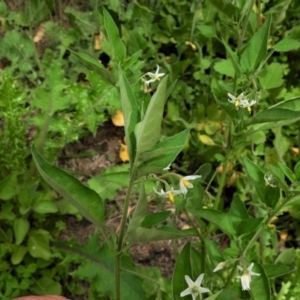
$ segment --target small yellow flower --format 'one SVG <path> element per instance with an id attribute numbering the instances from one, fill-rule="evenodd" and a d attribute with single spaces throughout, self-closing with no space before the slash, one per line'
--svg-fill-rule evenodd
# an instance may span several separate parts
<path id="1" fill-rule="evenodd" d="M 167 198 L 172 202 L 174 202 L 174 196 L 178 195 L 182 193 L 181 190 L 174 190 L 172 186 L 171 189 L 168 191 L 164 191 L 162 188 L 160 192 L 158 192 L 154 187 L 154 192 L 160 196 L 165 197 L 163 198 Z"/>

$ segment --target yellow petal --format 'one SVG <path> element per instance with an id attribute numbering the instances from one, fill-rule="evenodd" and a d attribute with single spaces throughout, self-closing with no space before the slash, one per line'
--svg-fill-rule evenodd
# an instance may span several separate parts
<path id="1" fill-rule="evenodd" d="M 129 157 L 127 147 L 127 145 L 121 143 L 121 147 L 119 152 L 119 156 L 122 161 L 122 162 L 126 162 L 129 161 Z"/>
<path id="2" fill-rule="evenodd" d="M 116 114 L 113 116 L 111 118 L 112 121 L 115 126 L 124 126 L 124 119 L 123 114 L 121 110 L 117 110 Z"/>

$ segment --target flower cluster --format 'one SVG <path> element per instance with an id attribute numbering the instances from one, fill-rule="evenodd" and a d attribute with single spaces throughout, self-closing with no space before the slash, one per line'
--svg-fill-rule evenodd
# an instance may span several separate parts
<path id="1" fill-rule="evenodd" d="M 198 175 L 188 175 L 190 176 L 185 176 L 181 178 L 179 183 L 180 187 L 180 189 L 178 190 L 174 190 L 174 188 L 172 186 L 169 191 L 164 191 L 162 188 L 160 192 L 158 191 L 154 188 L 154 192 L 160 196 L 166 198 L 167 198 L 172 202 L 174 202 L 174 196 L 181 194 L 186 195 L 188 190 L 186 189 L 191 188 L 193 188 L 193 184 L 188 181 L 192 180 L 202 177 Z"/>
<path id="2" fill-rule="evenodd" d="M 247 108 L 250 114 L 251 112 L 251 105 L 252 107 L 255 103 L 256 105 L 256 100 L 253 100 L 249 101 L 249 99 L 244 99 L 244 94 L 242 93 L 237 97 L 233 96 L 232 94 L 228 93 L 228 97 L 231 99 L 228 99 L 229 102 L 234 104 L 237 109 L 240 107 L 243 108 Z"/>

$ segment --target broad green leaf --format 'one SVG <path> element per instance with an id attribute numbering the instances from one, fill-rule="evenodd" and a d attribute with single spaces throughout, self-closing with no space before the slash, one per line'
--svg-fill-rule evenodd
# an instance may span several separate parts
<path id="1" fill-rule="evenodd" d="M 151 149 L 158 141 L 160 137 L 162 117 L 163 117 L 163 112 L 165 101 L 167 86 L 168 76 L 165 76 L 162 80 L 158 86 L 157 90 L 152 97 L 148 106 L 146 112 L 142 121 L 136 125 L 135 131 L 137 152 L 141 154 L 142 153 Z"/>
<path id="2" fill-rule="evenodd" d="M 108 40 L 109 40 L 113 55 L 112 59 L 116 61 L 117 62 L 124 62 L 126 55 L 126 50 L 123 42 L 120 36 L 119 31 L 111 16 L 106 9 L 103 8 L 104 24 L 107 36 L 108 36 Z"/>
<path id="3" fill-rule="evenodd" d="M 145 217 L 141 224 L 142 227 L 151 228 L 151 227 L 160 223 L 164 221 L 170 216 L 171 212 L 172 211 L 162 211 L 164 212 L 159 212 L 150 214 Z"/>
<path id="4" fill-rule="evenodd" d="M 50 260 L 51 254 L 49 244 L 49 237 L 50 239 L 49 233 L 43 230 L 39 229 L 40 230 L 36 230 L 29 233 L 29 236 L 27 244 L 28 250 L 31 256 L 35 258 L 42 258 L 46 260 Z"/>
<path id="5" fill-rule="evenodd" d="M 295 270 L 294 265 L 286 265 L 280 264 L 277 264 L 273 265 L 264 265 L 264 267 L 266 274 L 269 279 L 274 278 L 288 274 L 293 273 Z"/>
<path id="6" fill-rule="evenodd" d="M 249 217 L 249 216 L 244 204 L 238 197 L 234 197 L 234 198 L 230 206 L 229 212 L 228 213 L 230 217 L 233 227 L 236 228 L 237 226 L 242 220 L 250 218 Z"/>
<path id="7" fill-rule="evenodd" d="M 285 38 L 283 39 L 274 45 L 273 49 L 278 52 L 287 52 L 293 50 L 297 50 L 300 46 L 300 42 L 298 40 L 287 38 Z"/>
<path id="8" fill-rule="evenodd" d="M 252 72 L 253 71 L 258 67 L 259 63 L 263 61 L 266 56 L 267 50 L 267 46 L 270 28 L 272 19 L 272 15 L 270 13 L 264 23 L 254 35 L 249 42 L 241 57 L 241 65 L 243 70 Z"/>
<path id="9" fill-rule="evenodd" d="M 241 220 L 242 221 L 238 224 L 235 224 L 234 228 L 236 231 L 238 236 L 247 235 L 256 231 L 261 224 L 263 222 L 264 218 L 247 218 L 249 219 Z"/>
<path id="10" fill-rule="evenodd" d="M 259 276 L 252 276 L 251 279 L 251 293 L 253 294 L 253 298 L 256 299 L 265 300 L 269 300 L 271 299 L 270 290 L 270 286 L 268 278 L 262 265 L 258 264 L 254 264 L 253 272 L 258 273 L 261 275 Z"/>
<path id="11" fill-rule="evenodd" d="M 271 173 L 275 176 L 279 184 L 279 186 L 287 192 L 289 190 L 289 186 L 287 184 L 285 180 L 285 176 L 281 169 L 277 166 L 270 164 L 269 163 L 268 168 L 269 168 Z"/>
<path id="12" fill-rule="evenodd" d="M 139 50 L 136 52 L 130 57 L 123 62 L 121 66 L 122 70 L 126 70 L 132 66 L 137 62 L 139 58 L 142 53 L 142 50 Z"/>
<path id="13" fill-rule="evenodd" d="M 250 125 L 269 122 L 279 121 L 286 120 L 284 121 L 291 120 L 296 120 L 300 119 L 300 110 L 299 112 L 281 108 L 270 108 L 268 109 L 260 112 L 254 116 L 250 118 L 244 122 L 244 126 L 245 128 Z"/>
<path id="14" fill-rule="evenodd" d="M 49 185 L 62 195 L 74 205 L 79 211 L 83 216 L 100 228 L 102 227 L 102 222 L 104 218 L 104 208 L 103 203 L 100 197 L 96 192 L 84 185 L 78 180 L 64 171 L 48 163 L 37 151 L 33 145 L 32 150 L 33 158 L 37 167 L 37 168 L 42 176 Z"/>
<path id="15" fill-rule="evenodd" d="M 157 172 L 161 172 L 162 169 L 165 168 L 176 159 L 177 155 L 179 154 L 186 142 L 189 134 L 190 129 L 187 129 L 171 137 L 169 137 L 162 141 L 157 144 L 148 151 L 141 154 L 139 160 L 139 161 L 143 162 L 139 167 L 138 173 L 141 173 L 142 169 L 149 166 L 154 167 L 158 167 L 160 170 Z"/>
<path id="16" fill-rule="evenodd" d="M 291 99 L 284 100 L 269 107 L 269 109 L 277 108 L 286 109 L 294 111 L 300 111 L 300 100 L 299 102 L 300 96 L 296 96 L 298 97 L 289 98 Z"/>
<path id="17" fill-rule="evenodd" d="M 228 59 L 226 60 L 219 61 L 214 64 L 214 70 L 221 74 L 231 77 L 234 77 L 235 73 L 235 70 L 231 60 Z"/>
<path id="18" fill-rule="evenodd" d="M 220 295 L 215 299 L 218 300 L 230 300 L 228 299 L 235 300 L 240 300 L 240 298 L 236 291 L 229 289 L 226 289 L 222 290 Z"/>
<path id="19" fill-rule="evenodd" d="M 297 179 L 300 180 L 300 161 L 295 165 L 294 170 L 294 172 Z"/>
<path id="20" fill-rule="evenodd" d="M 139 121 L 140 119 L 139 110 L 136 99 L 127 79 L 124 75 L 121 68 L 119 68 L 119 80 L 121 99 L 122 107 L 122 111 L 124 116 L 125 128 L 126 144 L 128 149 L 129 159 L 130 163 L 133 164 L 135 157 L 136 141 L 134 133 L 134 129 Z"/>
<path id="21" fill-rule="evenodd" d="M 30 227 L 29 221 L 27 219 L 21 218 L 15 220 L 14 225 L 15 242 L 16 245 L 20 245 L 23 241 Z"/>
<path id="22" fill-rule="evenodd" d="M 116 84 L 116 80 L 112 73 L 106 70 L 102 64 L 96 59 L 89 55 L 85 53 L 83 53 L 71 51 L 80 61 L 86 65 L 95 72 L 100 75 L 103 79 L 103 80 L 112 85 L 114 85 Z"/>
<path id="23" fill-rule="evenodd" d="M 264 89 L 271 89 L 279 87 L 283 85 L 283 68 L 281 64 L 279 63 L 274 62 L 269 65 L 265 66 L 263 70 L 260 72 L 258 77 L 261 84 Z"/>
<path id="24" fill-rule="evenodd" d="M 225 233 L 230 236 L 234 236 L 236 233 L 232 225 L 230 216 L 229 215 L 225 213 L 217 210 L 209 209 L 200 209 L 192 207 L 187 207 L 188 211 L 196 217 L 198 218 L 202 218 L 216 225 L 219 229 Z"/>
<path id="25" fill-rule="evenodd" d="M 191 263 L 190 259 L 191 245 L 190 243 L 187 243 L 183 248 L 180 253 L 177 259 L 172 278 L 172 294 L 173 294 L 172 298 L 178 300 L 176 299 L 180 299 L 180 293 L 188 287 L 184 277 L 186 275 L 192 277 L 192 270 Z M 198 278 L 191 278 L 192 280 L 196 280 Z"/>

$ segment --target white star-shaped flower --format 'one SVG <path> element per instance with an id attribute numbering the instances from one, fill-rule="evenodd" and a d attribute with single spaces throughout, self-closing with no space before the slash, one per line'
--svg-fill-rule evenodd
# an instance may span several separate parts
<path id="1" fill-rule="evenodd" d="M 240 104 L 238 105 L 243 108 L 248 108 L 246 109 L 250 112 L 248 113 L 251 113 L 251 105 L 252 107 L 255 103 L 256 105 L 256 100 L 251 100 L 249 103 L 249 100 L 242 100 Z"/>
<path id="2" fill-rule="evenodd" d="M 154 188 L 153 188 L 155 193 L 162 197 L 167 198 L 172 202 L 174 202 L 174 196 L 181 194 L 183 192 L 180 190 L 174 190 L 172 186 L 171 189 L 168 191 L 164 191 L 162 188 L 160 192 L 159 192 Z"/>
<path id="3" fill-rule="evenodd" d="M 186 195 L 187 193 L 187 188 L 193 188 L 193 184 L 188 181 L 192 180 L 202 177 L 198 175 L 188 175 L 190 176 L 185 176 L 180 179 L 180 189 L 182 193 L 182 194 Z"/>
<path id="4" fill-rule="evenodd" d="M 240 271 L 243 271 L 243 274 L 241 276 L 237 276 L 237 278 L 241 279 L 242 290 L 250 290 L 251 276 L 260 276 L 260 274 L 258 273 L 252 272 L 252 269 L 254 265 L 252 262 L 246 270 L 239 266 L 237 266 Z"/>
<path id="5" fill-rule="evenodd" d="M 247 99 L 243 100 L 244 94 L 245 93 L 241 93 L 238 97 L 233 96 L 232 94 L 228 93 L 228 97 L 231 99 L 228 99 L 229 102 L 234 104 L 237 109 L 240 106 L 241 102 L 246 100 Z"/>
<path id="6" fill-rule="evenodd" d="M 159 73 L 159 68 L 160 68 L 158 64 L 157 67 L 157 68 L 155 72 L 156 73 L 148 72 L 143 76 L 148 76 L 151 78 L 148 80 L 144 80 L 146 86 L 147 84 L 147 86 L 151 83 L 156 81 L 160 81 L 160 77 L 164 76 L 166 74 L 164 73 Z"/>
<path id="7" fill-rule="evenodd" d="M 210 292 L 210 290 L 206 288 L 201 287 L 201 284 L 204 276 L 204 272 L 202 275 L 201 273 L 195 282 L 194 283 L 188 275 L 185 275 L 185 279 L 188 285 L 188 288 L 184 290 L 184 291 L 180 293 L 180 297 L 183 297 L 187 295 L 192 295 L 193 300 L 195 300 L 197 296 L 201 294 L 201 293 L 205 293 Z"/>

